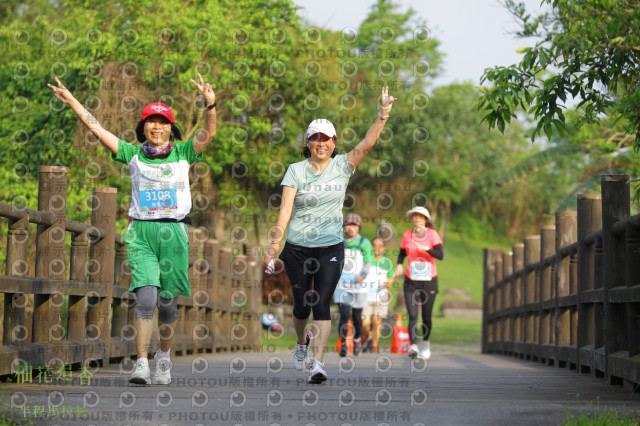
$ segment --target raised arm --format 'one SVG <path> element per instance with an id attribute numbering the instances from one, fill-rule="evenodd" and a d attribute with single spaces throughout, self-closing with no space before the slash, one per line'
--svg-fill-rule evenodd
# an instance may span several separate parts
<path id="1" fill-rule="evenodd" d="M 364 138 L 348 155 L 349 162 L 354 170 L 371 150 L 375 144 L 385 124 L 391 110 L 393 102 L 396 100 L 393 96 L 388 96 L 388 86 L 381 89 L 381 109 L 375 121 L 368 130 Z"/>
<path id="2" fill-rule="evenodd" d="M 53 90 L 56 97 L 63 102 L 69 105 L 81 121 L 100 141 L 104 146 L 114 154 L 117 154 L 118 150 L 118 138 L 113 134 L 103 128 L 97 120 L 71 93 L 60 81 L 57 77 L 55 79 L 57 86 L 47 83 L 47 86 Z"/>
<path id="3" fill-rule="evenodd" d="M 200 154 L 212 140 L 216 133 L 217 118 L 216 111 L 216 105 L 215 94 L 210 83 L 205 83 L 202 75 L 198 72 L 199 83 L 192 79 L 190 80 L 196 87 L 204 98 L 206 108 L 204 125 L 204 129 L 197 133 L 194 139 L 194 150 L 196 155 Z"/>
<path id="4" fill-rule="evenodd" d="M 270 246 L 265 255 L 265 263 L 267 266 L 267 272 L 272 272 L 274 267 L 271 262 L 276 258 L 282 241 L 284 237 L 284 232 L 292 216 L 294 199 L 297 193 L 297 189 L 289 186 L 283 186 L 282 196 L 282 200 L 278 218 L 276 223 L 276 227 L 274 233 Z"/>

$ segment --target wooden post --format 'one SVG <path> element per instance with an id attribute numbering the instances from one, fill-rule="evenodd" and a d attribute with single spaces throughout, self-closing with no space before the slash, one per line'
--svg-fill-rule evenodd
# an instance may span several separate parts
<path id="1" fill-rule="evenodd" d="M 86 283 L 87 275 L 89 243 L 86 231 L 81 233 L 73 233 L 71 241 L 70 268 L 70 279 L 82 283 Z M 68 338 L 82 344 L 84 343 L 86 330 L 86 303 L 84 296 L 79 296 L 69 295 L 69 302 L 68 333 Z"/>
<path id="2" fill-rule="evenodd" d="M 115 256 L 115 238 L 116 202 L 117 188 L 93 188 L 93 195 L 91 223 L 93 227 L 101 227 L 107 231 L 107 235 L 102 239 L 95 241 L 91 241 L 89 274 L 91 282 L 99 283 L 105 285 L 107 289 L 107 297 L 89 297 L 88 323 L 88 338 L 104 341 L 104 353 L 99 353 L 103 362 L 109 363 L 111 340 L 111 311 L 113 292 Z"/>
<path id="3" fill-rule="evenodd" d="M 543 260 L 548 257 L 556 254 L 556 225 L 543 225 L 541 228 L 541 250 L 540 259 Z M 542 267 L 540 279 L 540 287 L 536 293 L 536 300 L 543 302 L 549 300 L 552 296 L 552 285 L 553 279 L 552 274 L 553 270 L 553 266 Z"/>
<path id="4" fill-rule="evenodd" d="M 53 294 L 38 294 L 34 295 L 33 342 L 47 342 L 51 340 L 58 343 L 62 340 L 61 309 L 63 301 L 62 286 L 66 271 L 65 256 L 65 245 L 66 231 L 65 227 L 67 183 L 67 168 L 59 166 L 39 166 L 39 181 L 38 210 L 51 213 L 55 216 L 55 223 L 51 226 L 38 225 L 36 245 L 36 277 L 55 281 Z"/>
<path id="5" fill-rule="evenodd" d="M 503 277 L 507 280 L 503 288 L 503 300 L 502 305 L 504 308 L 509 310 L 509 314 L 505 316 L 505 331 L 504 329 L 505 350 L 507 347 L 509 353 L 513 353 L 514 331 L 513 329 L 515 320 L 512 308 L 513 306 L 513 299 L 512 301 L 513 293 L 513 280 L 511 276 L 513 273 L 513 252 L 503 252 Z"/>
<path id="6" fill-rule="evenodd" d="M 540 261 L 540 235 L 530 235 L 524 237 L 524 260 L 526 272 L 524 276 L 524 280 L 525 290 L 524 295 L 525 313 L 526 317 L 525 324 L 525 334 L 524 338 L 525 342 L 529 344 L 537 342 L 537 322 L 538 308 L 531 305 L 536 302 L 536 293 L 535 295 L 537 269 L 532 269 L 532 265 Z M 527 355 L 537 357 L 531 344 L 526 349 Z"/>
<path id="7" fill-rule="evenodd" d="M 492 311 L 495 315 L 492 324 L 493 328 L 492 341 L 495 342 L 496 351 L 500 352 L 500 348 L 502 339 L 503 328 L 503 319 L 500 313 L 501 309 L 501 297 L 502 291 L 501 286 L 502 268 L 502 251 L 496 255 L 493 268 L 494 278 L 492 279 L 493 287 L 490 291 L 490 306 L 492 306 Z"/>
<path id="8" fill-rule="evenodd" d="M 577 273 L 578 287 L 578 324 L 577 328 L 578 372 L 588 369 L 595 375 L 595 368 L 594 361 L 596 345 L 595 337 L 597 305 L 591 299 L 586 297 L 586 292 L 595 288 L 596 267 L 597 263 L 595 258 L 596 244 L 589 245 L 585 240 L 586 236 L 600 229 L 602 221 L 602 203 L 600 194 L 577 194 L 577 223 L 578 245 L 578 257 L 579 261 Z"/>
<path id="9" fill-rule="evenodd" d="M 512 285 L 513 289 L 512 299 L 515 312 L 514 335 L 514 351 L 521 355 L 523 354 L 524 332 L 524 282 L 522 272 L 524 265 L 524 243 L 517 243 L 512 246 L 514 276 Z"/>
<path id="10" fill-rule="evenodd" d="M 25 308 L 28 302 L 28 297 L 22 293 L 4 293 L 4 311 L 3 322 L 4 326 L 3 335 L 3 345 L 13 345 L 22 349 L 26 341 L 29 341 L 30 337 L 25 322 Z M 29 270 L 27 261 L 28 243 L 28 233 L 29 217 L 26 215 L 18 220 L 10 220 L 8 228 L 6 263 L 6 276 L 27 277 Z"/>
<path id="11" fill-rule="evenodd" d="M 248 272 L 248 264 L 246 256 L 242 255 L 236 255 L 233 260 L 231 266 L 231 298 L 230 296 L 232 316 L 235 320 L 230 329 L 231 351 L 248 351 L 249 343 L 249 329 L 247 326 L 250 314 L 248 302 L 250 289 L 246 288 Z"/>
<path id="12" fill-rule="evenodd" d="M 502 274 L 504 279 L 509 279 L 505 285 L 502 304 L 505 308 L 509 308 L 513 307 L 513 299 L 512 301 L 513 292 L 512 279 L 509 277 L 514 273 L 513 264 L 513 252 L 503 252 L 502 260 L 503 270 Z"/>
<path id="13" fill-rule="evenodd" d="M 556 248 L 557 251 L 576 242 L 577 238 L 576 229 L 577 221 L 577 212 L 558 212 L 556 215 L 556 227 L 557 231 Z M 569 256 L 559 260 L 556 271 L 556 291 L 557 297 L 567 296 L 572 293 L 570 286 L 570 281 Z"/>
<path id="14" fill-rule="evenodd" d="M 126 255 L 126 244 L 122 244 L 115 242 L 116 247 L 114 265 L 114 287 L 117 287 L 117 294 L 114 290 L 113 296 L 112 311 L 113 315 L 111 329 L 111 352 L 114 357 L 121 357 L 128 358 L 130 355 L 128 347 L 128 341 L 132 340 L 130 337 L 132 332 L 129 328 L 129 309 L 132 305 L 128 291 L 131 279 L 131 274 L 128 265 Z"/>
<path id="15" fill-rule="evenodd" d="M 602 201 L 603 267 L 603 274 L 605 278 L 604 287 L 605 343 L 605 379 L 608 384 L 618 380 L 622 375 L 612 369 L 609 358 L 612 354 L 628 348 L 626 306 L 609 302 L 609 290 L 618 287 L 626 287 L 626 262 L 625 239 L 624 234 L 618 236 L 611 230 L 616 221 L 625 219 L 630 216 L 630 189 L 628 183 L 630 177 L 626 175 L 603 175 L 601 179 Z"/>
<path id="16" fill-rule="evenodd" d="M 260 347 L 261 327 L 262 293 L 262 275 L 264 270 L 263 265 L 263 251 L 260 245 L 247 245 L 248 273 L 247 278 L 250 286 L 249 291 L 249 310 L 251 314 L 250 322 L 248 326 L 249 330 L 249 338 L 253 351 Z"/>
<path id="17" fill-rule="evenodd" d="M 549 307 L 548 303 L 551 298 L 555 269 L 555 263 L 547 266 L 541 265 L 540 269 L 539 288 L 536 289 L 536 301 L 539 302 L 538 317 L 539 330 L 538 345 L 550 345 L 554 343 L 555 337 L 555 304 Z M 542 225 L 541 230 L 540 259 L 541 261 L 556 254 L 556 229 L 555 225 Z M 556 359 L 555 348 L 548 347 L 539 347 L 539 356 L 549 364 Z"/>
<path id="18" fill-rule="evenodd" d="M 206 277 L 206 291 L 209 299 L 205 319 L 205 323 L 208 328 L 209 333 L 212 338 L 211 347 L 207 350 L 212 351 L 215 351 L 216 339 L 215 331 L 216 329 L 216 308 L 217 298 L 218 276 L 217 270 L 218 266 L 219 247 L 220 247 L 219 241 L 210 239 L 205 242 L 204 251 L 204 256 L 208 267 Z"/>
<path id="19" fill-rule="evenodd" d="M 492 308 L 489 302 L 489 292 L 492 288 L 494 284 L 495 274 L 494 270 L 495 260 L 501 250 L 497 249 L 484 249 L 484 259 L 483 263 L 484 267 L 483 288 L 483 316 L 482 339 L 482 352 L 487 354 L 490 350 L 489 346 L 490 332 L 490 328 L 488 322 L 489 315 L 493 313 Z"/>
<path id="20" fill-rule="evenodd" d="M 628 224 L 626 230 L 626 257 L 627 261 L 626 276 L 626 281 L 629 288 L 633 287 L 640 288 L 640 268 L 637 266 L 640 265 L 640 227 Z M 627 323 L 629 347 L 629 358 L 633 357 L 640 354 L 640 333 L 637 331 L 640 330 L 640 303 L 629 303 L 628 324 Z"/>
<path id="21" fill-rule="evenodd" d="M 230 345 L 231 311 L 230 313 L 231 301 L 230 302 L 231 277 L 231 248 L 223 248 L 219 250 L 218 263 L 218 272 L 219 276 L 217 292 L 216 333 L 215 332 L 217 342 L 215 346 L 216 351 L 229 351 Z"/>
<path id="22" fill-rule="evenodd" d="M 573 314 L 577 312 L 575 308 L 571 308 L 559 305 L 559 299 L 567 296 L 572 293 L 571 288 L 571 258 L 575 263 L 576 255 L 559 258 L 558 260 L 555 273 L 556 277 L 555 296 L 556 323 L 555 332 L 555 338 L 557 353 L 558 366 L 561 367 L 563 363 L 568 361 L 575 365 L 577 361 L 577 348 L 568 348 L 572 344 L 571 340 L 572 326 L 575 327 Z M 556 215 L 556 251 L 559 251 L 565 247 L 575 243 L 577 236 L 576 232 L 577 218 L 577 212 L 558 212 Z"/>

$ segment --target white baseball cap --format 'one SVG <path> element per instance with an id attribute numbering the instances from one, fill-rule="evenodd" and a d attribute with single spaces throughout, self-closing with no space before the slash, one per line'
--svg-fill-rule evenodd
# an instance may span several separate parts
<path id="1" fill-rule="evenodd" d="M 421 206 L 417 206 L 407 211 L 406 216 L 411 218 L 412 214 L 416 213 L 420 214 L 424 216 L 429 220 L 431 220 L 431 217 L 429 212 L 426 208 Z"/>
<path id="2" fill-rule="evenodd" d="M 335 128 L 331 122 L 326 119 L 321 118 L 314 120 L 310 123 L 306 132 L 306 140 L 310 139 L 313 135 L 317 133 L 321 133 L 326 135 L 332 138 L 336 136 L 336 132 Z"/>

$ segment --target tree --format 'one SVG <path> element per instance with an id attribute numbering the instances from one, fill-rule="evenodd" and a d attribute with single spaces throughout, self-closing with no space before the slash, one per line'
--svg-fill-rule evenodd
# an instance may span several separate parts
<path id="1" fill-rule="evenodd" d="M 572 109 L 567 111 L 566 134 L 562 136 L 553 136 L 542 150 L 535 152 L 505 172 L 496 182 L 500 185 L 510 185 L 526 178 L 545 179 L 549 184 L 562 182 L 568 193 L 561 199 L 557 200 L 555 211 L 563 211 L 576 208 L 576 197 L 577 193 L 600 192 L 600 175 L 629 173 L 635 175 L 640 174 L 640 168 L 635 159 L 632 148 L 634 137 L 624 132 L 621 125 L 610 118 L 604 118 L 598 123 L 575 125 L 580 120 L 579 113 Z"/>
<path id="2" fill-rule="evenodd" d="M 481 81 L 493 83 L 490 87 L 482 87 L 478 107 L 487 113 L 484 117 L 490 128 L 496 127 L 502 132 L 520 108 L 532 115 L 537 123 L 531 139 L 544 132 L 549 139 L 555 130 L 565 133 L 566 119 L 563 111 L 571 97 L 579 101 L 578 108 L 581 113 L 579 123 L 596 122 L 605 115 L 623 122 L 625 132 L 635 136 L 634 147 L 636 153 L 640 148 L 640 0 L 542 0 L 552 8 L 536 18 L 528 14 L 524 5 L 513 0 L 505 0 L 505 5 L 520 23 L 522 28 L 517 34 L 522 37 L 537 36 L 542 38 L 535 46 L 519 49 L 524 55 L 520 64 L 486 70 Z"/>
<path id="3" fill-rule="evenodd" d="M 295 86 L 297 52 L 304 37 L 293 3 L 289 0 L 235 1 L 168 1 L 160 3 L 150 1 L 94 2 L 89 9 L 83 1 L 52 2 L 33 0 L 18 4 L 13 2 L 5 8 L 11 14 L 10 25 L 0 28 L 0 50 L 4 59 L 0 77 L 5 83 L 0 90 L 0 104 L 10 113 L 0 117 L 0 132 L 10 138 L 6 154 L 18 169 L 0 172 L 6 187 L 4 198 L 11 203 L 20 195 L 35 209 L 38 165 L 61 164 L 69 167 L 69 217 L 85 221 L 90 213 L 83 201 L 96 184 L 117 186 L 121 218 L 126 217 L 130 189 L 125 170 L 112 162 L 106 153 L 78 122 L 74 114 L 54 99 L 46 85 L 57 75 L 106 127 L 127 142 L 135 142 L 133 130 L 146 103 L 160 100 L 173 106 L 185 140 L 197 132 L 202 124 L 204 106 L 188 81 L 199 71 L 213 84 L 217 94 L 219 128 L 215 141 L 206 152 L 204 161 L 193 167 L 192 189 L 197 222 L 215 232 L 216 221 L 234 201 L 233 195 L 240 194 L 246 198 L 236 203 L 242 214 L 260 210 L 260 202 L 267 199 L 254 184 L 270 180 L 269 165 L 276 161 L 289 161 L 295 155 L 291 147 L 296 144 L 303 125 L 295 119 L 306 94 Z M 275 141 L 270 132 L 284 126 L 286 130 Z M 275 95 L 283 102 L 270 102 Z M 36 14 L 42 5 L 44 14 Z"/>

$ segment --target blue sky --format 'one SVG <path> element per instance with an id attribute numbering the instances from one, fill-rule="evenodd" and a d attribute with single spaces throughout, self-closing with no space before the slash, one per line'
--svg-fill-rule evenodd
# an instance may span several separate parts
<path id="1" fill-rule="evenodd" d="M 405 11 L 409 6 L 425 19 L 433 37 L 441 41 L 440 50 L 445 53 L 444 72 L 434 82 L 436 86 L 449 84 L 455 81 L 471 81 L 477 85 L 485 68 L 497 65 L 508 65 L 519 62 L 521 55 L 515 52 L 519 47 L 533 45 L 535 41 L 530 39 L 516 39 L 513 33 L 518 27 L 513 18 L 497 0 L 402 0 L 397 2 Z M 302 8 L 299 12 L 310 24 L 339 31 L 346 27 L 357 27 L 364 20 L 375 0 L 292 0 Z M 540 11 L 540 0 L 523 0 L 531 12 Z"/>

